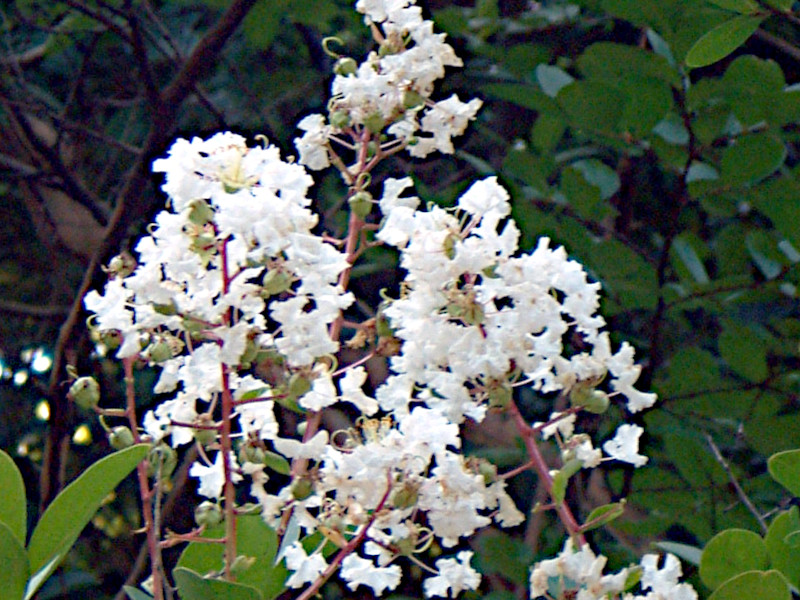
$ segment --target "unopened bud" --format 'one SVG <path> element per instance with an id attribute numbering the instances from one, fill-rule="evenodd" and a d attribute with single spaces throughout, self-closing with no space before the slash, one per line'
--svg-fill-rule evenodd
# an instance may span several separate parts
<path id="1" fill-rule="evenodd" d="M 92 410 L 98 405 L 100 397 L 99 383 L 92 377 L 85 376 L 77 379 L 73 382 L 68 392 L 69 396 L 77 405 L 86 410 Z"/>
<path id="2" fill-rule="evenodd" d="M 194 514 L 195 522 L 200 526 L 212 527 L 221 523 L 223 519 L 223 511 L 219 505 L 210 501 L 204 501 L 195 508 Z"/>
<path id="3" fill-rule="evenodd" d="M 595 414 L 602 414 L 606 412 L 610 404 L 609 395 L 600 390 L 593 388 L 581 386 L 576 386 L 570 393 L 570 401 L 573 406 L 580 407 L 588 412 Z"/>
<path id="4" fill-rule="evenodd" d="M 403 92 L 403 106 L 408 109 L 412 109 L 421 106 L 424 102 L 423 96 L 416 91 L 410 89 Z"/>
<path id="5" fill-rule="evenodd" d="M 129 447 L 134 444 L 134 437 L 130 428 L 125 426 L 115 426 L 108 435 L 109 445 L 116 450 L 121 450 Z"/>
<path id="6" fill-rule="evenodd" d="M 410 508 L 416 506 L 419 498 L 417 487 L 411 484 L 407 483 L 396 491 L 392 497 L 392 503 L 395 508 L 400 509 Z"/>
<path id="7" fill-rule="evenodd" d="M 348 204 L 355 215 L 362 220 L 363 220 L 369 215 L 372 210 L 373 202 L 373 197 L 368 191 L 359 191 L 351 196 L 348 200 Z"/>
<path id="8" fill-rule="evenodd" d="M 364 124 L 371 133 L 376 134 L 380 133 L 383 129 L 385 125 L 385 121 L 382 115 L 379 111 L 376 111 L 367 116 L 364 120 Z"/>
<path id="9" fill-rule="evenodd" d="M 288 291 L 291 287 L 292 283 L 292 279 L 289 273 L 279 269 L 274 269 L 267 272 L 263 279 L 262 284 L 263 295 L 267 297 L 276 295 Z"/>
<path id="10" fill-rule="evenodd" d="M 160 443 L 152 447 L 148 453 L 147 458 L 148 464 L 147 473 L 149 477 L 153 477 L 160 473 L 162 479 L 168 478 L 173 472 L 177 464 L 177 455 L 174 449 L 164 443 Z"/>
<path id="11" fill-rule="evenodd" d="M 246 571 L 257 561 L 256 557 L 240 555 L 234 559 L 230 569 L 231 574 L 235 577 L 242 575 Z"/>
<path id="12" fill-rule="evenodd" d="M 340 110 L 331 112 L 329 116 L 329 121 L 332 126 L 339 129 L 343 129 L 349 126 L 351 122 L 350 114 L 346 111 Z"/>
<path id="13" fill-rule="evenodd" d="M 336 62 L 333 69 L 335 74 L 342 76 L 354 75 L 358 69 L 358 64 L 352 57 L 341 57 Z"/>
<path id="14" fill-rule="evenodd" d="M 214 210 L 206 200 L 199 199 L 192 202 L 188 218 L 190 222 L 201 227 L 212 221 L 214 217 Z"/>
<path id="15" fill-rule="evenodd" d="M 307 499 L 312 495 L 314 490 L 312 482 L 306 478 L 297 479 L 292 485 L 291 492 L 293 498 L 300 501 Z"/>

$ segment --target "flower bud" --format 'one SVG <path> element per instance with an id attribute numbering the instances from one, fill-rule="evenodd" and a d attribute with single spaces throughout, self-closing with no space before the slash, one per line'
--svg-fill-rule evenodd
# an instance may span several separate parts
<path id="1" fill-rule="evenodd" d="M 588 412 L 595 414 L 602 414 L 606 412 L 610 404 L 609 395 L 600 390 L 594 388 L 578 385 L 570 391 L 570 401 L 572 405 L 580 407 Z"/>
<path id="2" fill-rule="evenodd" d="M 135 259 L 129 254 L 125 252 L 113 257 L 110 261 L 107 267 L 103 269 L 108 275 L 110 279 L 120 278 L 124 278 L 131 274 L 135 271 L 137 264 Z"/>
<path id="3" fill-rule="evenodd" d="M 198 199 L 192 202 L 188 218 L 190 222 L 201 227 L 212 221 L 214 217 L 214 210 L 206 200 Z"/>
<path id="4" fill-rule="evenodd" d="M 416 108 L 424 104 L 424 100 L 423 96 L 416 91 L 409 89 L 404 92 L 402 99 L 404 108 L 411 109 Z"/>
<path id="5" fill-rule="evenodd" d="M 364 119 L 364 124 L 371 133 L 376 134 L 380 133 L 385 126 L 385 121 L 382 115 L 379 111 L 375 111 L 369 115 Z"/>
<path id="6" fill-rule="evenodd" d="M 143 352 L 143 357 L 153 363 L 161 363 L 173 358 L 172 348 L 167 340 L 161 336 L 157 336 L 145 349 Z"/>
<path id="7" fill-rule="evenodd" d="M 146 457 L 148 462 L 147 473 L 150 478 L 158 475 L 160 466 L 160 475 L 162 479 L 168 479 L 173 472 L 177 464 L 177 455 L 174 449 L 164 443 L 160 443 L 151 448 Z"/>
<path id="8" fill-rule="evenodd" d="M 116 450 L 121 450 L 129 447 L 134 444 L 134 437 L 130 428 L 126 426 L 116 426 L 108 433 L 108 439 L 110 446 Z"/>
<path id="9" fill-rule="evenodd" d="M 366 191 L 359 191 L 351 196 L 348 200 L 349 205 L 354 214 L 359 218 L 363 220 L 369 215 L 372 209 L 373 201 L 372 195 Z"/>
<path id="10" fill-rule="evenodd" d="M 262 283 L 262 296 L 268 297 L 288 291 L 291 287 L 292 283 L 292 278 L 290 274 L 280 269 L 271 269 L 264 277 Z"/>
<path id="11" fill-rule="evenodd" d="M 358 64 L 352 57 L 341 57 L 336 62 L 333 69 L 335 74 L 342 76 L 354 75 L 358 69 Z"/>
<path id="12" fill-rule="evenodd" d="M 265 464 L 266 460 L 266 451 L 261 447 L 247 443 L 243 443 L 239 449 L 238 454 L 238 459 L 241 464 L 248 462 L 256 464 Z"/>
<path id="13" fill-rule="evenodd" d="M 350 114 L 346 111 L 340 110 L 331 112 L 329 116 L 329 121 L 332 126 L 339 129 L 343 129 L 349 126 L 351 122 Z"/>
<path id="14" fill-rule="evenodd" d="M 99 383 L 92 377 L 85 376 L 77 379 L 73 382 L 69 390 L 68 395 L 77 405 L 86 410 L 92 410 L 98 405 L 100 397 Z"/>
<path id="15" fill-rule="evenodd" d="M 223 520 L 223 513 L 221 507 L 216 503 L 207 500 L 199 504 L 194 511 L 195 522 L 200 526 L 212 527 L 220 524 Z"/>
<path id="16" fill-rule="evenodd" d="M 300 501 L 307 499 L 313 494 L 314 490 L 312 482 L 306 478 L 301 478 L 294 482 L 291 487 L 291 493 L 293 498 Z"/>
<path id="17" fill-rule="evenodd" d="M 400 509 L 415 507 L 419 499 L 419 496 L 417 487 L 410 483 L 406 483 L 394 492 L 392 499 L 392 504 L 395 508 Z"/>

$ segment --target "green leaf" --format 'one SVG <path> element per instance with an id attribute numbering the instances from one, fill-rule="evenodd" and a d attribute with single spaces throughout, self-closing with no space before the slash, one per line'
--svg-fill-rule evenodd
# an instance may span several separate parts
<path id="1" fill-rule="evenodd" d="M 581 530 L 584 532 L 598 528 L 620 517 L 624 513 L 625 505 L 625 500 L 619 502 L 613 503 L 598 507 L 591 511 L 585 520 Z"/>
<path id="2" fill-rule="evenodd" d="M 754 183 L 770 175 L 783 165 L 787 153 L 785 145 L 779 137 L 768 133 L 761 133 L 741 137 L 734 143 L 725 148 L 722 155 L 721 168 L 722 181 L 732 186 L 738 186 Z"/>
<path id="3" fill-rule="evenodd" d="M 595 159 L 587 159 L 577 161 L 571 164 L 572 168 L 580 172 L 588 183 L 599 189 L 601 199 L 606 200 L 615 194 L 620 188 L 620 180 L 616 171 L 599 160 Z"/>
<path id="4" fill-rule="evenodd" d="M 532 85 L 518 84 L 499 84 L 488 84 L 481 87 L 482 91 L 491 96 L 496 98 L 534 111 L 555 114 L 562 112 L 554 100 L 543 93 Z"/>
<path id="5" fill-rule="evenodd" d="M 767 569 L 769 565 L 769 558 L 767 548 L 761 537 L 754 532 L 741 529 L 729 529 L 717 534 L 706 544 L 701 557 L 699 572 L 701 579 L 706 586 L 714 590 L 733 577 L 747 571 Z M 744 595 L 739 598 L 750 598 L 750 596 Z"/>
<path id="6" fill-rule="evenodd" d="M 0 490 L 2 490 L 3 497 L 0 503 L 0 523 L 4 523 L 17 538 L 20 543 L 24 545 L 26 538 L 27 508 L 24 481 L 13 459 L 6 453 L 0 450 Z"/>
<path id="7" fill-rule="evenodd" d="M 701 241 L 694 239 L 685 232 L 676 237 L 671 248 L 671 252 L 689 274 L 696 284 L 708 284 L 710 279 L 703 263 L 695 250 L 692 243 L 702 243 Z"/>
<path id="8" fill-rule="evenodd" d="M 771 522 L 765 537 L 765 541 L 770 557 L 772 567 L 780 571 L 793 586 L 797 587 L 800 583 L 800 548 L 792 546 L 786 538 L 800 530 L 800 513 L 797 506 L 793 506 L 790 510 L 781 512 Z"/>
<path id="9" fill-rule="evenodd" d="M 256 559 L 252 566 L 236 578 L 241 583 L 249 585 L 260 591 L 266 600 L 273 598 L 283 591 L 288 573 L 283 565 L 275 565 L 278 541 L 276 532 L 267 525 L 259 515 L 242 515 L 237 518 L 237 554 L 252 557 Z M 184 550 L 178 562 L 178 567 L 183 567 L 202 574 L 222 570 L 224 548 L 220 544 L 198 543 L 190 543 Z M 224 526 L 220 525 L 204 532 L 204 537 L 222 537 L 224 533 Z"/>
<path id="10" fill-rule="evenodd" d="M 787 489 L 795 496 L 800 496 L 800 450 L 789 450 L 772 455 L 768 460 L 768 470 L 773 479 Z"/>
<path id="11" fill-rule="evenodd" d="M 745 240 L 745 245 L 752 260 L 766 279 L 774 279 L 779 276 L 782 271 L 784 259 L 785 258 L 778 248 L 776 242 L 772 237 L 769 232 L 762 230 L 754 230 L 747 234 Z"/>
<path id="12" fill-rule="evenodd" d="M 791 12 L 793 5 L 795 0 L 763 0 L 765 4 L 783 12 Z"/>
<path id="13" fill-rule="evenodd" d="M 718 61 L 732 53 L 748 39 L 758 28 L 761 23 L 765 20 L 766 16 L 737 16 L 713 28 L 700 38 L 690 49 L 686 56 L 685 62 L 689 67 L 693 68 L 706 66 Z"/>
<path id="14" fill-rule="evenodd" d="M 533 562 L 534 555 L 530 547 L 521 540 L 500 531 L 493 531 L 479 536 L 475 541 L 476 548 L 475 561 L 475 568 L 481 573 L 487 575 L 500 574 L 510 581 L 522 585 L 527 582 L 529 574 L 528 566 Z"/>
<path id="15" fill-rule="evenodd" d="M 28 557 L 24 548 L 14 532 L 4 523 L 0 522 L 0 570 L 0 588 L 3 600 L 22 600 L 29 577 L 29 566 Z"/>
<path id="16" fill-rule="evenodd" d="M 141 590 L 132 586 L 127 586 L 126 584 L 123 588 L 130 600 L 153 600 L 153 596 L 152 596 Z"/>
<path id="17" fill-rule="evenodd" d="M 707 600 L 791 600 L 791 593 L 786 580 L 779 571 L 774 570 L 766 571 L 759 571 L 754 570 L 742 573 L 721 585 Z"/>
<path id="18" fill-rule="evenodd" d="M 758 4 L 752 0 L 706 0 L 709 2 L 723 9 L 745 15 L 750 15 L 758 12 L 759 8 Z"/>
<path id="19" fill-rule="evenodd" d="M 696 547 L 681 543 L 673 542 L 657 542 L 656 546 L 668 553 L 672 553 L 687 562 L 696 566 L 700 565 L 702 550 Z"/>
<path id="20" fill-rule="evenodd" d="M 756 384 L 763 381 L 768 377 L 768 369 L 765 343 L 752 328 L 730 321 L 726 321 L 723 326 L 723 330 L 718 339 L 718 344 L 720 355 L 735 373 Z"/>
<path id="21" fill-rule="evenodd" d="M 115 453 L 103 458 L 92 465 L 77 479 L 64 489 L 53 501 L 44 513 L 35 528 L 28 547 L 32 576 L 25 598 L 30 598 L 36 590 L 61 562 L 84 528 L 101 505 L 106 496 L 143 460 L 149 448 L 147 444 L 140 444 Z"/>
<path id="22" fill-rule="evenodd" d="M 574 82 L 576 80 L 561 68 L 554 66 L 541 64 L 535 69 L 536 78 L 541 88 L 545 95 L 551 98 L 555 98 L 564 87 Z"/>
<path id="23" fill-rule="evenodd" d="M 562 117 L 558 114 L 541 112 L 537 118 L 531 130 L 530 137 L 532 145 L 537 149 L 541 151 L 546 152 L 553 150 L 561 140 L 566 129 L 566 123 Z"/>
<path id="24" fill-rule="evenodd" d="M 172 572 L 175 580 L 181 600 L 218 600 L 223 598 L 227 600 L 263 600 L 261 593 L 255 588 L 236 582 L 214 579 L 207 579 L 195 572 L 184 567 L 178 567 Z"/>
<path id="25" fill-rule="evenodd" d="M 579 130 L 609 133 L 615 131 L 625 105 L 625 97 L 615 88 L 600 82 L 583 80 L 574 82 L 562 88 L 558 95 L 557 100 L 566 113 L 571 124 Z"/>
<path id="26" fill-rule="evenodd" d="M 645 78 L 650 78 L 660 80 L 678 88 L 681 82 L 680 75 L 669 63 L 667 59 L 655 53 L 633 46 L 609 42 L 599 42 L 589 46 L 577 60 L 578 69 L 585 77 L 589 78 L 619 81 L 638 81 Z"/>

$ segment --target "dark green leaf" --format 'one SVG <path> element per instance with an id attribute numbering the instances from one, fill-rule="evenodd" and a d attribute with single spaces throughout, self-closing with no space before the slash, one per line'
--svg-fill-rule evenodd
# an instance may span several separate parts
<path id="1" fill-rule="evenodd" d="M 540 112 L 559 114 L 560 110 L 556 102 L 544 94 L 539 90 L 532 86 L 523 84 L 489 84 L 482 86 L 481 90 L 493 97 L 512 103 L 512 104 Z"/>
<path id="2" fill-rule="evenodd" d="M 703 263 L 694 246 L 702 243 L 699 238 L 683 233 L 676 237 L 671 248 L 671 252 L 677 260 L 678 266 L 683 268 L 685 273 L 691 276 L 695 283 L 704 284 L 709 283 L 710 279 Z"/>
<path id="3" fill-rule="evenodd" d="M 696 547 L 681 543 L 671 542 L 656 542 L 656 546 L 665 551 L 673 554 L 687 562 L 696 566 L 700 565 L 702 550 Z"/>
<path id="4" fill-rule="evenodd" d="M 732 186 L 738 186 L 754 183 L 770 175 L 783 165 L 787 152 L 784 142 L 778 137 L 767 132 L 741 137 L 723 151 L 721 166 L 722 181 Z"/>
<path id="5" fill-rule="evenodd" d="M 587 516 L 582 527 L 582 531 L 586 532 L 600 527 L 620 517 L 624 512 L 626 502 L 622 501 L 604 505 L 596 508 Z"/>
<path id="6" fill-rule="evenodd" d="M 754 532 L 741 529 L 730 529 L 717 534 L 706 544 L 701 557 L 699 573 L 703 583 L 711 589 L 716 589 L 731 578 L 748 571 L 766 569 L 769 565 L 769 560 L 767 548 L 761 537 Z M 739 598 L 745 598 L 750 597 L 746 595 Z"/>
<path id="7" fill-rule="evenodd" d="M 720 354 L 732 370 L 749 381 L 756 383 L 764 381 L 768 375 L 768 369 L 765 343 L 752 328 L 730 321 L 725 321 L 723 330 L 719 336 L 718 343 Z"/>
<path id="8" fill-rule="evenodd" d="M 0 490 L 2 490 L 3 497 L 0 503 L 0 523 L 4 523 L 15 536 L 20 543 L 24 544 L 26 540 L 27 508 L 24 481 L 13 459 L 6 453 L 0 450 Z"/>
<path id="9" fill-rule="evenodd" d="M 609 133 L 615 130 L 622 114 L 626 99 L 619 91 L 612 87 L 596 81 L 577 81 L 562 88 L 558 95 L 557 100 L 567 115 L 570 124 L 579 130 Z"/>
<path id="10" fill-rule="evenodd" d="M 784 258 L 777 246 L 777 243 L 767 231 L 761 230 L 755 230 L 747 234 L 745 244 L 750 255 L 753 261 L 764 276 L 768 279 L 773 279 L 780 275 Z"/>
<path id="11" fill-rule="evenodd" d="M 32 576 L 36 584 L 27 591 L 31 594 L 57 566 L 63 559 L 84 528 L 101 505 L 106 496 L 128 475 L 145 456 L 149 448 L 145 443 L 115 453 L 103 458 L 92 465 L 77 479 L 64 489 L 49 506 L 35 527 L 28 547 Z"/>
<path id="12" fill-rule="evenodd" d="M 722 59 L 730 54 L 743 44 L 755 32 L 766 17 L 762 16 L 737 16 L 715 27 L 700 38 L 687 53 L 685 61 L 687 65 L 692 68 L 707 66 Z"/>
<path id="13" fill-rule="evenodd" d="M 642 79 L 651 79 L 660 80 L 676 87 L 680 86 L 680 75 L 669 63 L 667 59 L 655 53 L 633 46 L 609 42 L 598 42 L 588 47 L 578 59 L 577 64 L 580 71 L 587 78 L 617 81 L 638 81 Z"/>
<path id="14" fill-rule="evenodd" d="M 706 0 L 709 2 L 723 9 L 745 15 L 755 14 L 759 9 L 758 4 L 752 0 Z"/>

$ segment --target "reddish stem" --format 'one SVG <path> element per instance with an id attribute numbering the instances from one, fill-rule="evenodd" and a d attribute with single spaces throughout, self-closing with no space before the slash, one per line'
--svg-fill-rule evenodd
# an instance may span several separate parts
<path id="1" fill-rule="evenodd" d="M 164 590 L 163 585 L 164 579 L 163 566 L 157 531 L 153 516 L 153 497 L 155 492 L 150 488 L 145 461 L 141 461 L 137 466 L 137 472 L 147 544 L 151 566 L 153 594 L 155 600 L 164 600 Z M 138 444 L 142 441 L 138 431 L 138 425 L 136 411 L 133 366 L 136 357 L 128 357 L 123 360 L 125 379 L 126 401 L 126 408 L 125 412 L 128 419 L 135 443 Z"/>
<path id="2" fill-rule="evenodd" d="M 536 471 L 540 481 L 544 485 L 550 496 L 554 501 L 555 510 L 570 536 L 581 546 L 586 543 L 585 537 L 581 532 L 581 528 L 569 507 L 565 502 L 557 502 L 552 493 L 553 485 L 553 479 L 550 474 L 550 470 L 539 448 L 535 438 L 536 433 L 523 417 L 513 400 L 508 407 L 518 431 L 523 440 L 533 467 Z"/>

